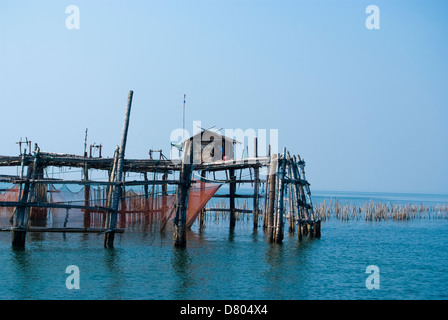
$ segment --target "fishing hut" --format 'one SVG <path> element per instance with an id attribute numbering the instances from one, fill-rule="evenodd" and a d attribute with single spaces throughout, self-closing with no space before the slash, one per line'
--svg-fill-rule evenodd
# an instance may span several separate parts
<path id="1" fill-rule="evenodd" d="M 258 141 L 255 137 L 253 156 L 236 160 L 234 146 L 240 142 L 209 129 L 205 129 L 182 142 L 182 158 L 178 161 L 166 158 L 160 150 L 151 150 L 149 159 L 127 159 L 125 154 L 133 95 L 131 90 L 128 95 L 121 140 L 112 157 L 103 157 L 100 145 L 90 145 L 90 155 L 87 151 L 87 129 L 86 134 L 85 151 L 83 155 L 64 154 L 41 151 L 36 143 L 31 153 L 31 141 L 19 142 L 20 156 L 0 156 L 0 167 L 17 167 L 17 175 L 0 175 L 0 183 L 14 186 L 0 191 L 0 215 L 8 215 L 9 225 L 0 225 L 2 231 L 11 232 L 13 247 L 25 247 L 27 232 L 95 233 L 104 235 L 104 248 L 113 248 L 115 234 L 126 232 L 129 221 L 145 223 L 158 219 L 161 223 L 161 230 L 170 225 L 173 229 L 174 247 L 186 247 L 186 233 L 199 216 L 201 225 L 207 212 L 214 211 L 224 212 L 229 215 L 229 228 L 235 228 L 237 213 L 253 214 L 253 226 L 256 230 L 261 223 L 271 243 L 281 243 L 284 236 L 284 229 L 287 222 L 289 234 L 297 230 L 299 242 L 303 236 L 320 237 L 320 219 L 314 212 L 309 184 L 305 176 L 305 161 L 298 155 L 292 155 L 285 148 L 282 153 L 271 153 L 270 149 L 266 155 L 258 155 Z M 77 168 L 83 172 L 82 179 L 57 179 L 46 174 L 49 168 Z M 228 208 L 209 208 L 208 203 L 213 196 L 228 199 Z M 90 179 L 90 170 L 99 170 L 107 173 L 107 180 Z M 239 209 L 235 203 L 238 198 L 250 199 L 253 208 Z M 236 191 L 241 184 L 250 184 L 254 191 L 249 194 L 240 194 Z M 126 180 L 127 173 L 138 173 L 142 179 Z M 216 194 L 221 185 L 227 185 L 229 192 L 225 194 Z M 68 186 L 77 186 L 82 189 L 76 193 L 63 189 Z M 225 173 L 225 178 L 216 178 L 215 173 Z M 152 152 L 159 152 L 159 159 L 153 159 Z M 248 171 L 250 176 L 242 178 L 242 171 Z M 167 186 L 172 186 L 174 191 L 169 194 Z M 99 150 L 99 155 L 94 156 L 92 151 Z M 140 188 L 140 192 L 135 192 L 135 187 Z M 151 173 L 154 179 L 148 179 Z"/>

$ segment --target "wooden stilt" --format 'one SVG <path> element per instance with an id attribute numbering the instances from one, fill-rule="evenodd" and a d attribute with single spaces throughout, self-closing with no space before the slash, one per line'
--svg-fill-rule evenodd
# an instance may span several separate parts
<path id="1" fill-rule="evenodd" d="M 117 169 L 117 177 L 116 181 L 121 182 L 123 178 L 123 173 L 124 159 L 127 137 L 133 95 L 133 91 L 131 90 L 128 95 L 127 105 L 125 115 L 122 135 L 118 158 Z M 105 235 L 104 240 L 104 246 L 107 248 L 113 248 L 114 237 L 116 228 L 119 203 L 121 196 L 121 191 L 122 189 L 120 184 L 117 184 L 114 190 L 112 200 L 112 207 L 113 211 L 111 212 L 108 226 L 109 230 Z"/>
<path id="2" fill-rule="evenodd" d="M 311 197 L 311 192 L 309 186 L 310 185 L 307 181 L 306 179 L 304 167 L 305 167 L 305 163 L 306 162 L 301 159 L 300 155 L 298 155 L 298 164 L 300 168 L 301 172 L 301 177 L 304 182 L 303 184 L 304 186 L 305 192 L 304 194 L 306 203 L 308 204 L 309 219 L 313 221 L 316 220 L 314 213 Z"/>
<path id="3" fill-rule="evenodd" d="M 269 201 L 270 181 L 270 169 L 271 165 L 269 164 L 266 169 L 266 179 L 265 188 L 264 207 L 263 226 L 263 230 L 266 230 L 268 226 L 268 221 Z M 270 144 L 269 147 L 268 155 L 270 158 Z"/>
<path id="4" fill-rule="evenodd" d="M 168 190 L 167 185 L 166 183 L 162 185 L 162 216 L 165 216 L 167 209 L 167 200 Z M 168 179 L 168 174 L 166 173 L 165 172 L 162 176 L 162 180 L 165 181 Z"/>
<path id="5" fill-rule="evenodd" d="M 295 232 L 295 207 L 296 209 L 295 202 L 295 188 L 296 184 L 294 183 L 289 182 L 288 185 L 289 210 L 289 226 L 288 230 L 290 234 Z M 292 162 L 288 152 L 287 165 L 287 170 L 289 179 L 293 178 L 291 165 L 292 167 Z"/>
<path id="6" fill-rule="evenodd" d="M 206 208 L 202 209 L 200 213 L 200 217 L 199 230 L 203 230 L 204 226 L 205 209 Z M 201 177 L 205 179 L 206 177 L 206 172 L 207 171 L 203 170 L 201 172 Z M 205 192 L 204 188 L 204 184 L 201 185 L 202 193 Z"/>
<path id="7" fill-rule="evenodd" d="M 174 247 L 181 248 L 186 247 L 186 218 L 188 202 L 188 195 L 191 183 L 191 179 L 193 167 L 193 144 L 191 140 L 187 140 L 184 145 L 184 151 L 181 170 L 180 177 L 181 182 L 178 186 L 177 192 L 176 213 L 174 221 Z"/>
<path id="8" fill-rule="evenodd" d="M 230 228 L 234 228 L 235 227 L 236 219 L 235 202 L 236 186 L 236 182 L 235 170 L 233 169 L 229 169 L 230 183 L 229 188 L 230 186 L 230 196 L 229 200 L 230 214 Z"/>
<path id="9" fill-rule="evenodd" d="M 126 226 L 127 218 L 127 212 L 126 214 L 127 208 L 127 204 L 126 191 L 125 186 L 122 186 L 121 189 L 120 201 L 121 207 L 119 211 L 120 215 L 120 223 L 122 227 L 124 227 Z"/>
<path id="10" fill-rule="evenodd" d="M 271 157 L 270 167 L 269 184 L 268 206 L 267 219 L 267 225 L 268 241 L 273 243 L 274 231 L 274 219 L 276 191 L 277 161 L 277 154 L 272 154 Z"/>
<path id="11" fill-rule="evenodd" d="M 284 178 L 286 162 L 286 149 L 284 149 L 283 156 L 279 162 L 280 166 L 279 165 L 278 180 L 279 178 L 278 185 L 278 195 L 277 214 L 275 230 L 274 243 L 282 243 L 284 235 L 284 223 L 283 219 L 284 211 L 284 193 L 285 187 Z"/>
<path id="12" fill-rule="evenodd" d="M 320 238 L 321 236 L 321 220 L 316 220 L 314 224 L 315 224 L 314 229 L 314 235 L 316 238 Z"/>
<path id="13" fill-rule="evenodd" d="M 311 238 L 314 237 L 314 222 L 311 220 L 309 220 L 308 223 L 308 233 Z"/>
<path id="14" fill-rule="evenodd" d="M 84 205 L 86 206 L 90 206 L 90 185 L 86 184 L 84 187 Z M 91 214 L 89 210 L 85 209 L 87 210 L 84 210 L 84 217 L 83 226 L 86 228 L 90 227 L 91 220 L 90 217 Z M 84 181 L 88 181 L 89 179 L 88 168 L 87 163 L 84 167 Z"/>
<path id="15" fill-rule="evenodd" d="M 29 220 L 32 221 L 33 225 L 42 227 L 46 226 L 47 208 L 43 207 L 33 207 L 29 209 Z M 47 185 L 40 183 L 34 183 L 36 184 L 31 184 L 32 188 L 32 198 L 29 198 L 31 202 L 43 203 L 47 203 Z M 36 179 L 41 180 L 44 178 L 44 167 L 40 165 L 38 160 L 36 163 L 36 169 L 33 175 Z"/>
<path id="16" fill-rule="evenodd" d="M 12 246 L 20 248 L 25 247 L 26 231 L 26 227 L 24 224 L 24 219 L 26 206 L 18 206 L 16 207 L 15 222 L 14 227 L 12 230 Z M 24 203 L 28 197 L 30 183 L 25 183 L 24 186 L 22 195 L 20 203 Z M 33 167 L 30 165 L 27 170 L 27 178 L 32 173 Z"/>
<path id="17" fill-rule="evenodd" d="M 144 185 L 144 193 L 145 199 L 148 199 L 149 195 L 148 185 L 146 185 L 148 184 Z M 148 177 L 147 172 L 144 172 L 144 181 L 148 181 Z"/>
<path id="18" fill-rule="evenodd" d="M 25 247 L 26 236 L 27 222 L 27 214 L 29 214 L 30 208 L 22 205 L 18 205 L 16 209 L 14 228 L 12 230 L 12 246 L 14 247 L 21 248 Z M 33 178 L 35 174 L 35 169 L 37 162 L 37 154 L 35 160 L 35 161 L 28 166 L 27 171 L 27 182 L 25 182 L 20 203 L 24 204 L 30 200 L 32 196 L 32 192 L 30 192 L 31 186 L 29 179 Z"/>
<path id="19" fill-rule="evenodd" d="M 254 167 L 254 188 L 253 209 L 253 227 L 255 231 L 258 227 L 258 223 L 259 203 L 259 167 Z M 254 138 L 254 157 L 257 158 L 258 156 L 258 142 L 257 138 Z"/>

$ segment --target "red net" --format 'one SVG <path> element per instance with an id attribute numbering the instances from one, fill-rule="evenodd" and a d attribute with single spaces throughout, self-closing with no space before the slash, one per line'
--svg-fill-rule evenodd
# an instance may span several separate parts
<path id="1" fill-rule="evenodd" d="M 41 202 L 47 202 L 55 204 L 64 204 L 84 206 L 92 209 L 65 208 L 33 208 L 30 213 L 30 225 L 36 225 L 50 227 L 65 227 L 104 228 L 106 224 L 108 214 L 104 211 L 93 209 L 97 207 L 109 208 L 107 201 L 109 192 L 107 188 L 84 187 L 79 192 L 73 192 L 65 185 L 58 189 L 52 185 L 44 190 L 35 190 Z M 169 221 L 173 219 L 175 215 L 176 194 L 165 195 L 150 193 L 143 194 L 131 189 L 122 193 L 117 220 L 117 228 L 126 228 L 138 223 L 158 223 L 161 229 L 171 225 Z M 189 194 L 187 212 L 187 227 L 191 227 L 203 208 L 218 190 L 221 185 L 195 180 L 190 189 Z M 4 227 L 11 224 L 14 213 L 14 207 L 0 207 L 0 226 Z M 18 201 L 19 188 L 15 186 L 0 195 L 0 201 Z"/>

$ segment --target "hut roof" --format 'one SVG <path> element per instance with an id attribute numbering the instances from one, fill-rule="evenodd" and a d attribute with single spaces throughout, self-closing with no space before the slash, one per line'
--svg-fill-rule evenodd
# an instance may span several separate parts
<path id="1" fill-rule="evenodd" d="M 236 140 L 225 136 L 221 134 L 217 131 L 213 131 L 208 129 L 202 129 L 202 131 L 196 134 L 182 142 L 182 146 L 187 140 L 192 140 L 199 135 L 202 137 L 203 134 L 207 132 L 210 136 L 215 136 L 215 137 L 223 139 L 232 143 L 233 144 L 240 143 L 242 143 Z"/>

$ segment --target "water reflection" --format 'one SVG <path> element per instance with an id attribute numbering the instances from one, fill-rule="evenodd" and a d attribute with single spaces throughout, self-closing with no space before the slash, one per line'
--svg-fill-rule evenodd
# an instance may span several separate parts
<path id="1" fill-rule="evenodd" d="M 27 290 L 28 285 L 32 279 L 31 272 L 33 268 L 32 264 L 30 263 L 28 254 L 25 248 L 20 248 L 12 247 L 11 250 L 12 260 L 14 267 L 16 271 L 15 276 L 12 295 L 13 295 L 12 299 L 27 299 L 31 298 Z"/>
<path id="2" fill-rule="evenodd" d="M 114 248 L 107 248 L 104 251 L 103 261 L 107 273 L 104 275 L 109 278 L 107 282 L 107 288 L 106 292 L 111 295 L 106 299 L 117 299 L 121 297 L 121 290 L 125 285 L 126 274 L 123 271 L 121 267 L 121 255 L 123 254 L 122 250 Z"/>
<path id="3" fill-rule="evenodd" d="M 188 295 L 189 288 L 194 287 L 194 279 L 192 276 L 193 271 L 192 268 L 192 259 L 189 252 L 188 248 L 173 248 L 172 265 L 174 271 L 177 277 L 177 281 L 174 282 L 175 290 L 174 288 L 175 299 L 185 299 Z"/>
<path id="4" fill-rule="evenodd" d="M 229 242 L 234 242 L 235 238 L 235 232 L 234 228 L 230 228 L 229 230 L 228 239 Z"/>

